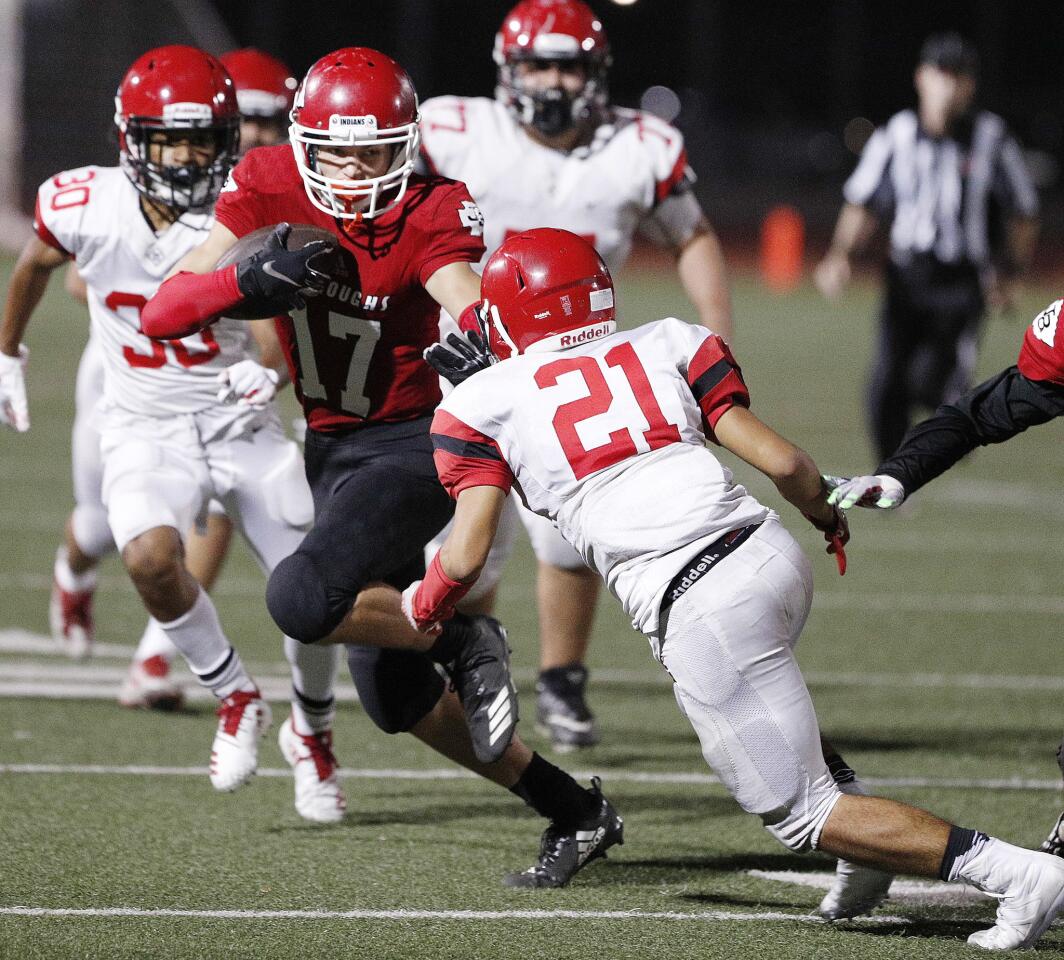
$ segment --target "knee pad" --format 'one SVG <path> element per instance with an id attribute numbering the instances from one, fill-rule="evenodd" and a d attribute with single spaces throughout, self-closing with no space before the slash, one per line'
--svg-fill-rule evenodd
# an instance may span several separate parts
<path id="1" fill-rule="evenodd" d="M 266 600 L 268 611 L 279 628 L 285 635 L 305 644 L 313 643 L 328 635 L 339 625 L 350 606 L 349 600 L 346 607 L 329 602 L 325 584 L 314 561 L 304 552 L 298 550 L 278 564 L 270 575 L 267 585 Z"/>
<path id="2" fill-rule="evenodd" d="M 116 547 L 109 523 L 106 509 L 100 504 L 78 504 L 72 513 L 72 532 L 78 547 L 88 556 L 99 559 L 114 551 Z"/>
<path id="3" fill-rule="evenodd" d="M 806 852 L 817 849 L 821 832 L 835 805 L 842 796 L 842 792 L 829 774 L 809 784 L 807 790 L 799 796 L 789 808 L 782 808 L 759 815 L 769 833 L 785 846 L 796 852 Z"/>
<path id="4" fill-rule="evenodd" d="M 363 708 L 372 721 L 385 733 L 393 734 L 408 731 L 433 709 L 444 691 L 444 682 L 431 660 L 424 653 L 348 645 L 348 665 Z"/>

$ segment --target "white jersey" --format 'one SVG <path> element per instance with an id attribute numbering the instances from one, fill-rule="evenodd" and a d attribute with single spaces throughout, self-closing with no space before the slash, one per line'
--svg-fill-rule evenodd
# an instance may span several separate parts
<path id="1" fill-rule="evenodd" d="M 431 426 L 440 479 L 454 497 L 468 486 L 513 484 L 530 510 L 550 518 L 587 564 L 598 572 L 641 632 L 654 633 L 662 596 L 671 579 L 704 547 L 729 531 L 762 521 L 773 514 L 746 492 L 704 444 L 720 416 L 734 404 L 748 405 L 748 392 L 725 342 L 705 329 L 669 318 L 567 350 L 513 357 L 479 373 L 456 388 L 442 403 Z"/>
<path id="2" fill-rule="evenodd" d="M 93 336 L 105 364 L 104 395 L 108 404 L 136 413 L 157 417 L 196 412 L 217 405 L 217 372 L 249 356 L 249 334 L 247 324 L 225 319 L 199 333 L 166 344 L 150 339 L 140 331 L 140 311 L 176 263 L 205 239 L 214 221 L 211 214 L 186 214 L 157 236 L 140 210 L 140 196 L 120 168 L 91 166 L 57 174 L 38 189 L 34 228 L 42 240 L 73 257 L 86 284 Z"/>
<path id="3" fill-rule="evenodd" d="M 682 187 L 690 175 L 681 133 L 663 121 L 644 112 L 614 108 L 607 122 L 597 127 L 591 144 L 568 153 L 545 147 L 530 138 L 504 105 L 492 99 L 449 97 L 432 98 L 421 106 L 422 155 L 431 170 L 465 183 L 484 216 L 485 261 L 509 235 L 542 226 L 565 229 L 589 239 L 614 273 L 622 266 L 631 251 L 633 236 L 642 221 L 669 195 Z"/>

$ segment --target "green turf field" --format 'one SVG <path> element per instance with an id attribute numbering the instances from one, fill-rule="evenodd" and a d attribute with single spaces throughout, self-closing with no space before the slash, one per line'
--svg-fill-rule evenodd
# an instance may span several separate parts
<path id="1" fill-rule="evenodd" d="M 660 670 L 613 600 L 603 600 L 592 650 L 592 702 L 602 724 L 603 746 L 560 761 L 571 770 L 602 774 L 608 794 L 626 819 L 627 843 L 560 892 L 507 891 L 500 874 L 530 864 L 542 825 L 509 794 L 455 772 L 411 739 L 380 735 L 351 701 L 342 704 L 335 733 L 351 811 L 345 824 L 322 829 L 300 821 L 291 804 L 291 780 L 271 735 L 263 746 L 260 777 L 235 795 L 214 794 L 204 773 L 214 722 L 206 700 L 175 716 L 123 712 L 112 699 L 144 617 L 116 561 L 105 564 L 97 608 L 101 656 L 75 665 L 42 645 L 53 551 L 71 500 L 68 460 L 74 374 L 87 323 L 55 283 L 29 333 L 31 433 L 0 433 L 0 725 L 0 958 L 75 957 L 670 958 L 971 956 L 963 938 L 993 917 L 990 900 L 942 897 L 940 887 L 905 886 L 874 920 L 831 927 L 807 922 L 831 866 L 825 858 L 792 856 L 736 808 L 709 776 Z M 1059 582 L 1064 511 L 1056 494 L 1064 468 L 1060 423 L 972 457 L 895 516 L 855 516 L 849 575 L 841 581 L 813 532 L 789 509 L 783 517 L 816 558 L 818 597 L 800 651 L 822 722 L 848 760 L 883 792 L 1030 846 L 1039 843 L 1062 803 L 1052 753 L 1061 733 L 1059 639 L 1064 593 Z M 738 354 L 758 413 L 809 451 L 830 473 L 871 467 L 860 408 L 872 326 L 873 288 L 859 288 L 837 305 L 826 306 L 809 288 L 778 298 L 744 278 L 735 284 Z M 284 665 L 278 638 L 262 605 L 262 578 L 242 546 L 235 551 L 216 593 L 224 625 L 257 675 L 277 690 L 275 725 L 283 718 Z M 524 545 L 509 567 L 500 614 L 511 630 L 526 716 L 533 712 L 531 684 L 535 662 L 532 562 Z M 687 311 L 670 278 L 640 274 L 623 281 L 619 308 L 630 323 Z M 1024 325 L 1052 296 L 1031 290 L 1017 316 L 990 323 L 979 370 L 986 375 L 1014 361 Z M 740 471 L 755 493 L 780 506 L 769 486 Z M 1064 950 L 1061 930 L 1042 939 L 1045 953 Z M 69 700 L 25 695 L 63 689 Z M 521 731 L 534 746 L 544 746 L 526 722 Z"/>

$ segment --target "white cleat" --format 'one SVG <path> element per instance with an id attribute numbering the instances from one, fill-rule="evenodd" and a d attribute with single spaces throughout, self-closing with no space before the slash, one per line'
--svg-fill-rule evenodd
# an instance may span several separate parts
<path id="1" fill-rule="evenodd" d="M 257 690 L 252 692 L 238 691 L 222 700 L 217 711 L 219 721 L 211 752 L 209 769 L 210 781 L 217 791 L 230 792 L 247 783 L 256 771 L 259 741 L 271 724 L 272 717 L 270 708 Z"/>
<path id="2" fill-rule="evenodd" d="M 887 898 L 893 875 L 873 868 L 861 866 L 841 859 L 837 863 L 835 880 L 815 912 L 826 920 L 832 921 L 852 918 L 867 914 L 883 903 Z"/>
<path id="3" fill-rule="evenodd" d="M 1010 950 L 1032 946 L 1064 907 L 1064 861 L 1047 854 L 1013 846 L 991 838 L 985 847 L 963 871 L 963 878 L 977 888 L 999 900 L 994 927 L 971 934 L 967 941 L 970 945 L 987 950 Z"/>
<path id="4" fill-rule="evenodd" d="M 170 663 L 162 655 L 155 655 L 142 661 L 134 661 L 120 690 L 118 701 L 121 706 L 133 709 L 149 709 L 163 711 L 177 711 L 184 705 L 184 691 L 170 677 Z"/>
<path id="5" fill-rule="evenodd" d="M 295 731 L 290 715 L 281 726 L 278 737 L 278 744 L 285 759 L 293 767 L 295 782 L 295 807 L 301 818 L 320 823 L 337 823 L 343 819 L 346 809 L 346 800 L 338 780 L 338 764 L 332 750 L 332 730 L 309 735 L 302 735 Z"/>

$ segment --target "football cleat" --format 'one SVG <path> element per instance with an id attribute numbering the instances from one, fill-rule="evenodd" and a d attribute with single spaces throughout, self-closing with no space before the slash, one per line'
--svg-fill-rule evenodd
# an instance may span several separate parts
<path id="1" fill-rule="evenodd" d="M 451 620 L 452 628 L 461 630 L 464 635 L 455 658 L 444 666 L 464 708 L 475 755 L 481 763 L 492 763 L 499 759 L 510 744 L 518 718 L 517 692 L 510 673 L 509 650 L 506 631 L 495 618 L 485 615 L 470 615 L 461 620 L 458 616 Z"/>
<path id="2" fill-rule="evenodd" d="M 886 900 L 893 877 L 890 873 L 859 865 L 840 859 L 837 863 L 835 881 L 816 910 L 816 914 L 828 921 L 847 919 L 868 914 Z"/>
<path id="3" fill-rule="evenodd" d="M 57 582 L 53 581 L 49 607 L 49 619 L 52 636 L 69 657 L 83 659 L 91 655 L 95 637 L 92 607 L 95 588 L 82 591 L 66 591 Z"/>
<path id="4" fill-rule="evenodd" d="M 295 781 L 295 807 L 301 818 L 320 823 L 337 823 L 343 819 L 346 809 L 346 800 L 338 780 L 338 764 L 332 750 L 332 730 L 304 736 L 295 731 L 290 715 L 281 726 L 278 737 L 278 744 L 285 759 L 293 769 Z"/>
<path id="5" fill-rule="evenodd" d="M 1029 947 L 1038 939 L 1064 907 L 1064 862 L 1055 857 L 1011 845 L 991 838 L 985 846 L 962 871 L 963 878 L 977 888 L 997 899 L 996 923 L 993 927 L 971 934 L 968 939 L 969 945 L 988 950 L 1008 950 Z"/>
<path id="6" fill-rule="evenodd" d="M 1064 858 L 1064 811 L 1058 817 L 1055 824 L 1046 840 L 1041 844 L 1040 851 L 1057 857 Z"/>
<path id="7" fill-rule="evenodd" d="M 119 692 L 118 701 L 121 706 L 136 709 L 152 709 L 162 711 L 177 711 L 184 705 L 184 691 L 170 677 L 170 663 L 164 656 L 156 654 L 141 661 L 133 662 Z"/>
<path id="8" fill-rule="evenodd" d="M 581 664 L 542 671 L 536 683 L 537 703 L 537 716 L 536 731 L 542 735 L 550 738 L 553 749 L 561 754 L 598 744 L 599 737 L 594 719 L 586 703 L 585 692 L 588 676 L 587 668 Z"/>
<path id="9" fill-rule="evenodd" d="M 599 803 L 599 809 L 595 815 L 579 822 L 574 826 L 562 826 L 553 821 L 543 833 L 537 862 L 523 872 L 508 874 L 504 879 L 505 886 L 517 888 L 553 888 L 564 887 L 580 869 L 597 859 L 606 857 L 607 848 L 624 843 L 624 822 L 606 798 L 602 795 L 600 778 L 594 776 L 591 789 Z"/>
<path id="10" fill-rule="evenodd" d="M 256 770 L 259 741 L 269 727 L 272 719 L 270 707 L 256 691 L 238 691 L 222 700 L 217 711 L 219 721 L 210 756 L 209 773 L 211 782 L 216 790 L 227 792 L 235 790 L 250 780 Z"/>

